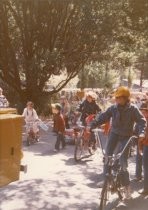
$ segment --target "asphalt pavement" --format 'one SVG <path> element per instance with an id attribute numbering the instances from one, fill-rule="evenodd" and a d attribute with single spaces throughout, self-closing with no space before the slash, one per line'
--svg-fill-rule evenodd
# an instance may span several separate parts
<path id="1" fill-rule="evenodd" d="M 94 155 L 90 157 L 87 152 L 81 162 L 76 163 L 73 157 L 74 151 L 74 145 L 67 145 L 65 149 L 57 153 L 53 152 L 56 136 L 53 135 L 50 128 L 48 132 L 41 132 L 41 137 L 39 142 L 28 147 L 25 144 L 25 137 L 23 137 L 23 145 L 24 157 L 22 161 L 23 164 L 27 164 L 28 170 L 25 175 L 22 171 L 20 174 L 20 180 L 19 180 L 4 187 L 0 188 L 0 210 L 99 210 L 99 202 L 101 189 L 98 187 L 103 178 L 102 171 L 103 164 L 101 151 L 98 149 Z M 140 197 L 137 191 L 143 186 L 141 182 L 138 183 L 132 182 L 133 194 L 133 199 L 124 204 L 118 201 L 118 199 L 113 197 L 111 204 L 108 205 L 107 210 L 146 210 L 148 209 L 148 198 Z M 129 167 L 131 174 L 131 178 L 133 178 L 135 169 L 134 156 L 130 161 Z M 105 142 L 105 137 L 102 137 L 103 141 Z"/>

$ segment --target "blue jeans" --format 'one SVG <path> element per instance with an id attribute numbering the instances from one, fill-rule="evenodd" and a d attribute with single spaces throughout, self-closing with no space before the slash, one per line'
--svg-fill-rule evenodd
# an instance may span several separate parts
<path id="1" fill-rule="evenodd" d="M 129 139 L 129 137 L 124 136 L 120 136 L 116 134 L 111 132 L 109 136 L 109 138 L 106 148 L 106 155 L 110 156 L 113 155 L 114 151 L 117 149 L 118 152 L 122 151 L 124 147 Z M 120 161 L 120 163 L 122 170 L 122 182 L 123 186 L 128 186 L 130 182 L 129 179 L 129 173 L 127 169 L 128 165 L 129 148 L 129 145 L 121 157 L 119 161 Z M 108 168 L 105 164 L 104 168 L 104 172 L 106 175 Z"/>
<path id="2" fill-rule="evenodd" d="M 136 161 L 136 175 L 135 173 L 136 177 L 137 178 L 141 178 L 142 176 L 142 156 L 140 153 L 139 155 L 138 146 L 137 144 L 137 148 Z"/>
<path id="3" fill-rule="evenodd" d="M 144 190 L 148 191 L 148 146 L 144 146 L 143 151 L 143 161 L 144 175 Z"/>

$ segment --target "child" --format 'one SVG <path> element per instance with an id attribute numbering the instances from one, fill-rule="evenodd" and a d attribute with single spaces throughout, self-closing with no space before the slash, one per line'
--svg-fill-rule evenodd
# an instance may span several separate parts
<path id="1" fill-rule="evenodd" d="M 27 126 L 27 124 L 32 122 L 33 124 L 33 131 L 35 134 L 37 138 L 37 141 L 39 141 L 39 131 L 38 124 L 39 118 L 35 109 L 34 110 L 34 106 L 33 102 L 29 101 L 30 102 L 27 102 L 26 108 L 24 110 L 22 116 L 24 117 L 26 124 Z"/>
<path id="2" fill-rule="evenodd" d="M 111 125 L 109 137 L 106 149 L 106 153 L 108 156 L 112 155 L 118 144 L 119 142 L 120 146 L 121 151 L 125 146 L 128 140 L 132 134 L 133 133 L 133 129 L 134 123 L 137 123 L 137 125 L 139 129 L 139 140 L 141 140 L 144 138 L 145 134 L 146 125 L 146 121 L 144 117 L 137 107 L 130 103 L 130 91 L 125 87 L 120 86 L 117 90 L 116 89 L 115 96 L 116 104 L 110 107 L 103 113 L 99 114 L 96 118 L 96 119 L 92 124 L 91 129 L 94 127 L 99 126 L 105 123 L 110 121 L 112 118 L 112 123 Z M 130 184 L 128 168 L 128 162 L 129 148 L 127 148 L 120 159 L 120 163 L 122 168 L 123 180 L 123 186 L 125 186 L 125 198 L 131 198 Z M 104 174 L 106 174 L 108 169 L 106 165 L 104 167 Z"/>
<path id="3" fill-rule="evenodd" d="M 140 141 L 139 142 L 139 149 L 140 151 L 139 150 L 140 154 L 142 150 L 143 156 L 143 161 L 144 177 L 144 189 L 141 191 L 139 193 L 145 196 L 147 196 L 148 194 L 148 101 L 144 103 L 140 106 L 142 107 L 140 108 L 147 121 L 146 135 L 144 140 Z"/>
<path id="4" fill-rule="evenodd" d="M 56 142 L 54 151 L 57 152 L 59 151 L 60 147 L 60 143 L 62 143 L 62 147 L 64 150 L 65 146 L 65 141 L 64 136 L 65 128 L 65 124 L 63 116 L 61 113 L 61 109 L 62 109 L 60 104 L 56 103 L 57 104 L 52 104 L 52 111 L 54 115 L 54 130 L 57 134 L 57 140 Z"/>

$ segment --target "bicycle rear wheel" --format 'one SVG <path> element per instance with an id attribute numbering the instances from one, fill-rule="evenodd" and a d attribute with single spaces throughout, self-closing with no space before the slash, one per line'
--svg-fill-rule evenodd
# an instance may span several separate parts
<path id="1" fill-rule="evenodd" d="M 105 208 L 107 204 L 109 193 L 108 189 L 109 191 L 109 180 L 106 178 L 104 182 L 103 187 L 101 192 L 101 196 L 100 201 L 99 210 L 105 210 Z"/>
<path id="2" fill-rule="evenodd" d="M 91 144 L 88 149 L 88 150 L 90 154 L 90 155 L 94 155 L 96 151 L 96 143 L 94 142 L 95 143 L 91 143 Z"/>
<path id="3" fill-rule="evenodd" d="M 75 141 L 75 146 L 74 157 L 75 161 L 77 161 L 81 160 L 84 147 L 83 149 L 83 139 L 81 138 L 77 138 Z"/>

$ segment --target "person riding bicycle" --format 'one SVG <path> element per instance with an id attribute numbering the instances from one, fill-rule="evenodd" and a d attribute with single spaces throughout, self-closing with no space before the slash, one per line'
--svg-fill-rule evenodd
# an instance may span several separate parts
<path id="1" fill-rule="evenodd" d="M 89 91 L 86 95 L 86 99 L 81 103 L 79 109 L 78 107 L 78 111 L 82 113 L 81 117 L 80 121 L 81 120 L 83 125 L 86 125 L 86 122 L 85 121 L 88 116 L 94 114 L 96 114 L 101 111 L 101 109 L 96 103 L 96 99 L 97 95 L 92 91 Z"/>
<path id="2" fill-rule="evenodd" d="M 109 107 L 106 111 L 102 113 L 97 115 L 96 119 L 92 122 L 91 126 L 91 130 L 92 129 L 105 123 L 110 121 L 110 118 L 112 121 L 109 136 L 108 142 L 106 148 L 106 155 L 111 156 L 114 152 L 114 150 L 118 147 L 116 146 L 120 146 L 120 150 L 122 150 L 126 144 L 129 138 L 132 136 L 134 124 L 137 123 L 138 127 L 139 127 L 139 131 L 138 135 L 140 140 L 144 139 L 146 126 L 146 121 L 144 117 L 137 107 L 130 102 L 130 92 L 128 88 L 123 86 L 120 86 L 115 92 L 114 94 L 116 102 L 117 103 Z M 131 196 L 130 186 L 129 173 L 127 169 L 128 165 L 129 146 L 123 154 L 120 159 L 120 164 L 122 168 L 122 185 L 124 186 L 125 194 L 125 198 L 130 198 Z M 106 174 L 108 169 L 106 165 L 104 167 L 104 174 Z"/>
<path id="3" fill-rule="evenodd" d="M 33 124 L 32 128 L 34 133 L 37 138 L 38 141 L 39 135 L 39 131 L 38 124 L 39 118 L 35 109 L 34 110 L 34 106 L 33 102 L 29 101 L 30 102 L 27 102 L 26 108 L 24 110 L 22 116 L 24 116 L 24 117 L 26 124 L 26 125 L 30 123 L 34 123 Z"/>

